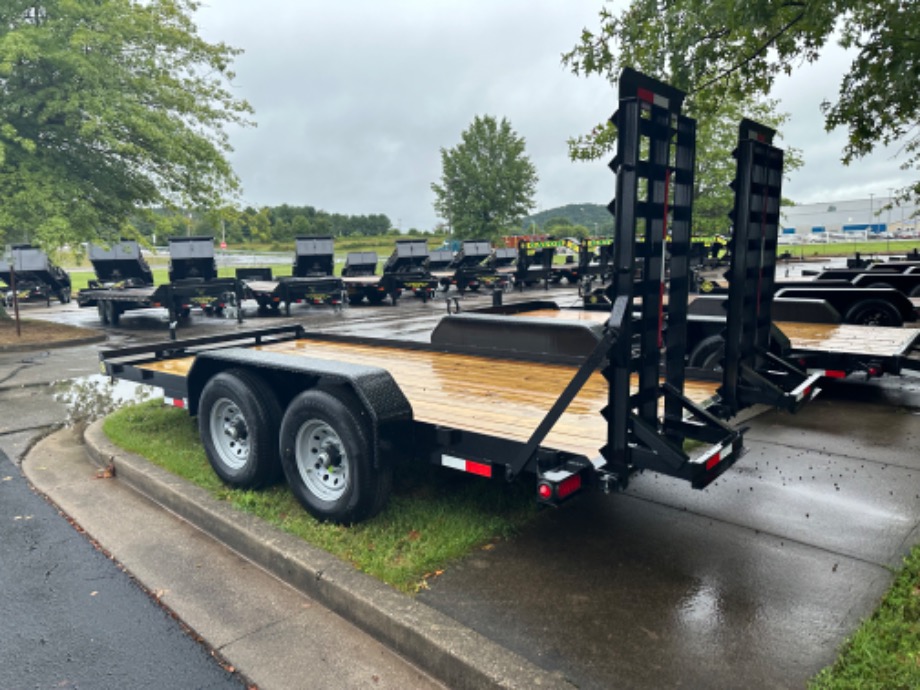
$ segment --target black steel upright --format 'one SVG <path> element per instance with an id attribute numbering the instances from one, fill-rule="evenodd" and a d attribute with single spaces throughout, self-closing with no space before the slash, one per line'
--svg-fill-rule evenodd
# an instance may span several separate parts
<path id="1" fill-rule="evenodd" d="M 695 121 L 680 114 L 685 93 L 627 68 L 619 80 L 619 108 L 612 119 L 618 130 L 618 151 L 610 166 L 617 176 L 616 197 L 610 208 L 615 217 L 613 252 L 614 276 L 610 291 L 614 303 L 618 302 L 632 315 L 636 296 L 641 301 L 638 322 L 626 317 L 605 374 L 610 382 L 608 445 L 604 454 L 613 465 L 625 467 L 629 460 L 631 410 L 646 428 L 657 430 L 662 373 L 661 369 L 662 351 L 666 350 L 664 379 L 669 389 L 680 395 L 665 398 L 665 418 L 679 421 L 683 414 L 684 366 L 689 283 L 688 260 L 695 153 Z M 638 392 L 625 396 L 633 373 L 638 372 Z M 665 253 L 669 231 L 671 236 L 670 278 L 665 274 L 668 267 Z M 634 340 L 638 340 L 638 355 L 634 355 Z M 635 280 L 638 263 L 641 279 Z"/>
<path id="2" fill-rule="evenodd" d="M 724 334 L 723 383 L 719 390 L 723 405 L 722 415 L 727 417 L 754 403 L 766 403 L 794 410 L 817 392 L 814 386 L 817 376 L 811 376 L 770 353 L 770 338 L 782 338 L 772 323 L 772 315 L 784 152 L 772 145 L 775 130 L 744 118 L 739 125 L 739 142 L 734 154 L 737 166 L 736 177 L 732 184 L 735 194 L 735 202 L 731 217 L 733 229 L 729 244 L 730 266 L 725 276 L 729 283 L 729 298 L 726 302 L 727 318 Z"/>

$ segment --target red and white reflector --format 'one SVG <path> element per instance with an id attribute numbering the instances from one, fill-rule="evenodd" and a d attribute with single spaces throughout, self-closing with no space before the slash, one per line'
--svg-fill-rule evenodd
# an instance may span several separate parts
<path id="1" fill-rule="evenodd" d="M 176 398 L 164 397 L 164 405 L 176 407 L 181 409 L 185 409 L 188 407 L 187 400 L 183 398 Z"/>
<path id="2" fill-rule="evenodd" d="M 705 466 L 706 471 L 710 471 L 724 460 L 731 456 L 732 451 L 731 446 L 720 445 L 712 448 L 697 459 L 696 462 Z"/>
<path id="3" fill-rule="evenodd" d="M 468 460 L 454 456 L 442 454 L 441 459 L 441 463 L 443 466 L 484 477 L 492 477 L 492 466 L 488 464 Z"/>
<path id="4" fill-rule="evenodd" d="M 669 104 L 668 98 L 655 93 L 647 89 L 639 88 L 637 91 L 637 97 L 641 100 L 664 108 L 668 108 Z"/>

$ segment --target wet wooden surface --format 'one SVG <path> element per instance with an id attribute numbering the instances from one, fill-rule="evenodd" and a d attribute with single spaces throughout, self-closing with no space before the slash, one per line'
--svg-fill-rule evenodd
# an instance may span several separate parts
<path id="1" fill-rule="evenodd" d="M 871 327 L 846 324 L 827 324 L 788 322 L 776 322 L 777 327 L 789 338 L 792 346 L 796 350 L 881 356 L 896 356 L 905 353 L 920 336 L 920 328 Z M 519 316 L 597 323 L 604 323 L 609 316 L 608 312 L 571 309 L 539 309 L 515 314 Z"/>
<path id="2" fill-rule="evenodd" d="M 356 344 L 301 339 L 251 347 L 255 350 L 380 367 L 389 371 L 412 405 L 414 417 L 419 421 L 502 437 L 522 442 L 526 441 L 571 379 L 576 370 L 569 366 Z M 543 445 L 595 458 L 606 441 L 606 426 L 600 411 L 607 403 L 607 383 L 596 371 L 550 433 Z M 194 358 L 190 357 L 140 364 L 140 368 L 182 376 L 186 375 Z M 687 384 L 686 395 L 693 400 L 703 402 L 715 395 L 716 383 L 694 381 Z"/>
<path id="3" fill-rule="evenodd" d="M 823 324 L 788 322 L 776 322 L 776 326 L 789 338 L 793 348 L 799 350 L 854 354 L 863 354 L 875 356 L 894 356 L 903 354 L 920 335 L 920 329 L 912 328 L 873 327 L 844 324 Z"/>

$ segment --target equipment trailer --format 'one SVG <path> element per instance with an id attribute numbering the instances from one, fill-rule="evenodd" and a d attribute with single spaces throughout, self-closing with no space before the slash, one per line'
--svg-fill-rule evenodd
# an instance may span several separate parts
<path id="1" fill-rule="evenodd" d="M 445 292 L 453 285 L 460 294 L 465 294 L 466 290 L 477 291 L 482 287 L 503 289 L 508 283 L 507 276 L 501 274 L 492 266 L 485 263 L 494 254 L 490 243 L 485 240 L 468 240 L 463 242 L 460 249 L 447 265 L 437 268 L 429 266 L 433 277 L 439 280 L 439 288 Z"/>
<path id="2" fill-rule="evenodd" d="M 375 275 L 378 259 L 376 252 L 354 252 L 347 255 L 342 277 L 350 304 L 357 305 L 365 299 L 372 305 L 380 305 L 388 295 L 394 306 L 405 289 L 409 290 L 426 301 L 433 295 L 438 285 L 438 279 L 432 276 L 428 268 L 429 251 L 425 240 L 397 240 L 394 250 L 384 266 L 382 276 Z"/>
<path id="3" fill-rule="evenodd" d="M 102 324 L 117 326 L 123 313 L 132 310 L 151 308 L 167 308 L 170 324 L 189 316 L 194 305 L 200 307 L 207 313 L 222 313 L 232 302 L 239 308 L 243 295 L 241 282 L 234 278 L 218 279 L 212 237 L 183 237 L 169 239 L 170 264 L 169 269 L 170 283 L 158 286 L 152 285 L 152 275 L 141 254 L 136 242 L 121 242 L 109 250 L 91 247 L 91 258 L 99 281 L 78 293 L 77 300 L 80 307 L 96 307 Z M 116 268 L 126 279 L 120 282 L 111 282 Z M 242 321 L 242 312 L 237 307 L 237 320 Z"/>
<path id="4" fill-rule="evenodd" d="M 245 282 L 245 296 L 257 301 L 260 312 L 277 312 L 283 303 L 287 317 L 291 314 L 290 308 L 292 303 L 326 304 L 341 305 L 344 293 L 344 285 L 341 279 L 334 276 L 334 241 L 332 237 L 297 237 L 295 241 L 295 257 L 290 277 L 273 278 L 271 269 L 237 269 L 237 278 Z"/>
<path id="5" fill-rule="evenodd" d="M 16 244 L 11 247 L 10 261 L 0 261 L 0 278 L 9 288 L 4 295 L 4 300 L 7 306 L 13 306 L 14 299 L 19 302 L 30 301 L 43 301 L 49 306 L 53 297 L 63 304 L 71 301 L 71 280 L 66 271 L 55 265 L 41 249 L 27 244 Z"/>
<path id="6" fill-rule="evenodd" d="M 536 500 L 554 506 L 592 485 L 608 490 L 624 488 L 633 474 L 646 468 L 687 480 L 696 488 L 705 487 L 735 462 L 743 452 L 742 433 L 711 413 L 739 401 L 715 395 L 716 384 L 693 384 L 685 380 L 683 336 L 689 280 L 685 263 L 689 239 L 696 123 L 680 114 L 684 93 L 626 69 L 620 79 L 620 104 L 613 120 L 618 129 L 618 153 L 612 165 L 617 175 L 614 266 L 617 294 L 602 337 L 588 357 L 570 358 L 481 354 L 450 347 L 305 334 L 299 326 L 102 352 L 100 358 L 108 375 L 164 388 L 165 401 L 198 416 L 200 434 L 212 467 L 225 482 L 241 488 L 267 484 L 282 471 L 301 505 L 318 518 L 349 524 L 372 516 L 386 501 L 391 478 L 390 452 L 396 449 L 443 466 L 483 476 L 512 480 L 526 472 L 534 474 Z M 633 324 L 633 270 L 637 254 L 645 264 L 641 322 Z M 668 224 L 674 241 L 670 284 L 662 285 L 660 266 Z M 670 310 L 663 316 L 651 296 L 669 295 Z M 746 332 L 740 311 L 730 314 L 730 327 Z M 721 390 L 732 396 L 728 379 L 734 370 L 729 361 Z M 646 228 L 640 248 L 635 241 L 638 221 Z"/>

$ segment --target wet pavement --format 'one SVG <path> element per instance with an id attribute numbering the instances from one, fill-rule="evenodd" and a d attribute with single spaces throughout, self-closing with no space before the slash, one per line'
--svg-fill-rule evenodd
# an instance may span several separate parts
<path id="1" fill-rule="evenodd" d="M 558 510 L 547 510 L 518 537 L 450 566 L 418 599 L 578 687 L 797 688 L 836 656 L 837 648 L 874 607 L 892 580 L 891 572 L 920 534 L 920 377 L 909 377 L 835 386 L 794 416 L 772 411 L 748 422 L 747 455 L 705 492 L 694 492 L 684 483 L 649 473 L 636 478 L 624 495 L 591 495 Z M 233 321 L 195 316 L 178 336 L 194 336 L 297 322 L 309 329 L 423 341 L 446 308 L 443 300 L 427 303 L 408 297 L 394 307 L 294 308 L 294 319 L 250 317 L 240 326 Z M 111 345 L 167 338 L 164 313 L 124 318 Z M 98 328 L 95 312 L 64 305 L 49 318 Z M 562 305 L 575 302 L 574 289 L 563 288 L 506 295 L 507 300 L 557 298 Z M 466 306 L 487 306 L 491 300 L 485 295 L 463 300 Z"/>

